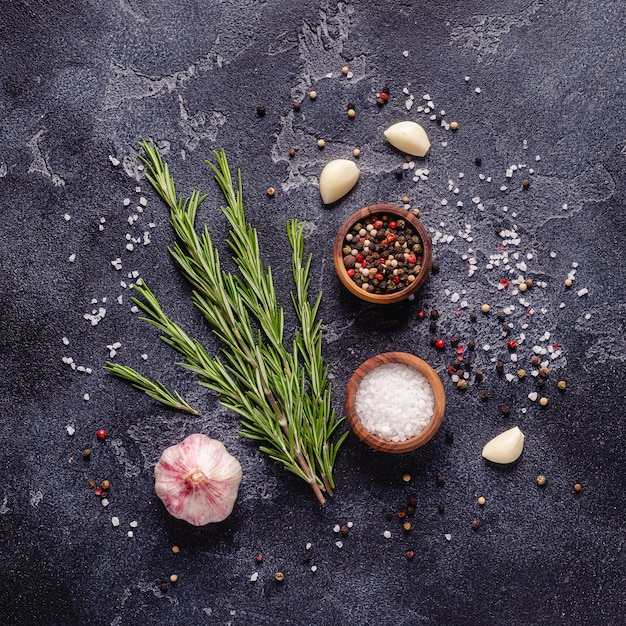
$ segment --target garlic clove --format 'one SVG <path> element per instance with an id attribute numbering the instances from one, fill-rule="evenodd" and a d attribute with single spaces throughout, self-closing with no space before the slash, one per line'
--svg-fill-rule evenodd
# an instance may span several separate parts
<path id="1" fill-rule="evenodd" d="M 384 135 L 389 143 L 398 149 L 408 154 L 420 157 L 424 157 L 430 149 L 430 141 L 423 127 L 417 123 L 412 121 L 402 121 L 391 126 L 384 131 Z"/>
<path id="2" fill-rule="evenodd" d="M 319 183 L 319 189 L 324 204 L 330 204 L 336 201 L 348 193 L 356 184 L 360 175 L 360 171 L 356 164 L 352 161 L 344 159 L 337 159 L 326 164 L 321 173 Z"/>
<path id="3" fill-rule="evenodd" d="M 166 449 L 155 467 L 155 491 L 171 515 L 197 526 L 224 520 L 233 510 L 242 476 L 242 469 L 237 459 L 228 453 L 225 447 L 221 442 L 201 434 L 192 434 L 181 442 Z"/>
<path id="4" fill-rule="evenodd" d="M 483 447 L 482 456 L 486 459 L 493 462 L 503 464 L 511 463 L 518 459 L 522 452 L 525 438 L 521 430 L 517 426 L 502 433 L 491 440 Z"/>

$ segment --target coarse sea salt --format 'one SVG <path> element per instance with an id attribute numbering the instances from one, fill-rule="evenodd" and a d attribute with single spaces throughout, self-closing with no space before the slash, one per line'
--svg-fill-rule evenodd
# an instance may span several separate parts
<path id="1" fill-rule="evenodd" d="M 396 442 L 403 441 L 418 434 L 430 421 L 434 408 L 434 393 L 425 376 L 412 367 L 402 363 L 386 363 L 375 368 L 362 379 L 355 397 L 355 409 L 364 428 L 383 439 Z M 392 400 L 386 400 L 388 390 L 392 390 Z"/>

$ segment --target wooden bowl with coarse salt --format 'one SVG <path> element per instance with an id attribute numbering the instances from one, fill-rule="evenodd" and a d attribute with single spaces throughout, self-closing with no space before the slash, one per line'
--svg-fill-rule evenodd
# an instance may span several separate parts
<path id="1" fill-rule="evenodd" d="M 443 385 L 438 375 L 430 365 L 415 355 L 401 352 L 388 352 L 373 357 L 363 363 L 353 374 L 347 385 L 344 406 L 348 423 L 358 438 L 375 450 L 392 453 L 403 453 L 412 451 L 426 444 L 435 434 L 442 424 L 446 401 Z"/>
<path id="2" fill-rule="evenodd" d="M 388 204 L 376 204 L 361 209 L 353 214 L 345 221 L 335 237 L 333 252 L 333 258 L 336 272 L 341 282 L 352 294 L 365 301 L 377 304 L 392 304 L 405 300 L 417 292 L 427 279 L 432 265 L 432 243 L 426 228 L 411 212 L 399 206 Z"/>

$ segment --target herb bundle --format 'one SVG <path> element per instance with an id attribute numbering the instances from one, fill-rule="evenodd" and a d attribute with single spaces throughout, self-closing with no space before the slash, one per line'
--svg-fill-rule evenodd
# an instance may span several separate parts
<path id="1" fill-rule="evenodd" d="M 241 436 L 261 442 L 260 449 L 310 485 L 320 503 L 325 501 L 324 492 L 332 496 L 334 487 L 332 472 L 337 453 L 347 433 L 337 438 L 334 433 L 340 423 L 331 407 L 331 388 L 322 354 L 321 322 L 317 318 L 321 297 L 321 292 L 311 306 L 308 296 L 312 255 L 304 258 L 304 224 L 291 219 L 285 224 L 292 252 L 291 263 L 295 289 L 290 296 L 300 325 L 288 350 L 284 334 L 284 310 L 278 305 L 270 266 L 263 267 L 256 232 L 245 219 L 240 173 L 235 188 L 224 150 L 215 153 L 217 164 L 208 161 L 226 201 L 222 209 L 230 225 L 229 246 L 240 275 L 229 273 L 220 267 L 219 255 L 206 226 L 199 235 L 196 231 L 197 210 L 206 197 L 196 190 L 186 199 L 178 198 L 173 179 L 157 148 L 143 142 L 146 157 L 141 157 L 147 168 L 147 179 L 168 207 L 177 242 L 168 249 L 192 287 L 192 299 L 224 346 L 219 356 L 211 357 L 202 345 L 168 317 L 147 284 L 134 285 L 141 297 L 132 299 L 145 315 L 142 319 L 158 328 L 164 341 L 184 357 L 185 361 L 178 364 L 198 374 L 200 384 L 218 393 L 222 404 L 241 417 Z M 196 412 L 175 392 L 169 392 L 162 383 L 146 379 L 131 368 L 108 362 L 105 369 L 168 406 L 190 412 Z"/>

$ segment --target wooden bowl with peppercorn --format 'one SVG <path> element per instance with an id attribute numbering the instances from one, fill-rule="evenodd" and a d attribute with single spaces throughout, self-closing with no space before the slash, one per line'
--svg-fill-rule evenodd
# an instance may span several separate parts
<path id="1" fill-rule="evenodd" d="M 335 239 L 333 253 L 334 264 L 339 279 L 350 292 L 361 299 L 375 304 L 391 304 L 399 302 L 414 294 L 424 283 L 429 275 L 432 259 L 432 244 L 426 229 L 415 216 L 404 208 L 388 204 L 375 204 L 357 211 L 344 222 Z"/>
<path id="2" fill-rule="evenodd" d="M 391 453 L 405 453 L 421 447 L 433 437 L 442 424 L 446 402 L 443 384 L 434 369 L 426 362 L 412 354 L 400 352 L 390 352 L 377 355 L 364 362 L 353 374 L 347 385 L 344 406 L 348 423 L 356 436 L 373 449 Z"/>

